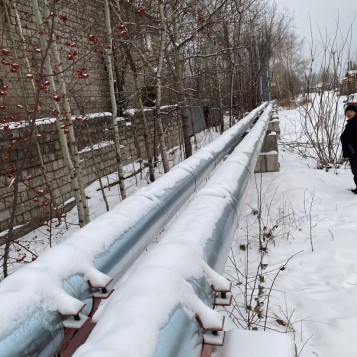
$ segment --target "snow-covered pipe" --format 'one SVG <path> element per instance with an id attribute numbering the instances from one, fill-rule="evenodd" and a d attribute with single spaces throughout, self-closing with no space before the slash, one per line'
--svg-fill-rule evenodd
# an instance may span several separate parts
<path id="1" fill-rule="evenodd" d="M 0 284 L 0 312 L 2 322 L 0 326 L 0 356 L 5 357 L 35 355 L 39 357 L 52 356 L 57 353 L 63 340 L 63 325 L 57 312 L 63 307 L 45 305 L 45 298 L 38 293 L 46 283 L 45 278 L 54 285 L 53 294 L 58 293 L 60 287 L 68 296 L 60 297 L 69 304 L 80 306 L 74 300 L 87 301 L 93 294 L 87 282 L 92 277 L 100 281 L 102 277 L 92 271 L 94 267 L 103 273 L 115 278 L 123 274 L 165 226 L 178 210 L 206 179 L 223 157 L 233 150 L 252 123 L 266 107 L 269 103 L 263 103 L 218 138 L 178 165 L 147 187 L 141 189 L 116 206 L 114 209 L 99 217 L 72 235 L 70 239 L 44 253 L 34 262 L 12 274 Z M 9 306 L 8 301 L 28 295 L 31 289 L 36 293 L 30 299 L 20 298 L 22 307 L 18 312 L 18 317 L 15 312 L 1 311 L 1 306 Z M 68 264 L 62 266 L 61 271 L 57 271 L 52 263 L 56 258 L 57 251 L 62 254 L 63 250 L 68 256 Z M 27 280 L 26 275 L 33 277 L 33 272 L 38 273 L 38 280 L 23 287 L 22 280 Z M 101 233 L 106 226 L 106 237 Z M 7 322 L 5 316 L 11 316 Z M 82 260 L 86 263 L 81 265 Z"/>
<path id="2" fill-rule="evenodd" d="M 197 315 L 205 328 L 220 328 L 222 321 L 222 316 L 210 308 L 212 304 L 213 296 L 210 286 L 223 291 L 229 289 L 229 282 L 221 276 L 225 266 L 234 233 L 238 225 L 238 216 L 245 192 L 253 173 L 266 131 L 272 109 L 270 104 L 253 128 L 194 198 L 181 214 L 165 232 L 159 243 L 143 256 L 125 280 L 121 282 L 109 301 L 94 316 L 97 323 L 86 343 L 77 350 L 73 357 L 94 357 L 104 354 L 108 356 L 153 357 L 199 357 L 202 347 L 202 332 L 196 321 Z"/>
<path id="3" fill-rule="evenodd" d="M 243 201 L 244 194 L 252 176 L 266 132 L 272 108 L 269 106 L 257 123 L 250 132 L 222 165 L 217 172 L 199 192 L 193 202 L 191 210 L 196 210 L 195 206 L 200 206 L 200 201 L 214 192 L 221 192 L 221 197 L 211 201 L 211 205 L 205 204 L 208 210 L 214 210 L 219 205 L 218 201 L 225 200 L 230 197 L 229 202 L 221 212 L 217 212 L 217 223 L 212 233 L 206 240 L 203 254 L 208 265 L 221 275 L 224 270 L 234 234 L 238 226 L 238 214 Z M 154 357 L 200 357 L 202 350 L 202 337 L 201 330 L 196 321 L 189 318 L 183 308 L 177 308 L 171 317 L 169 322 L 161 331 Z M 199 278 L 191 281 L 198 296 L 209 306 L 213 306 L 213 294 L 210 285 L 206 279 Z M 229 169 L 229 175 L 219 175 L 225 171 Z M 190 208 L 183 213 L 190 214 Z M 231 175 L 232 171 L 236 174 Z"/>

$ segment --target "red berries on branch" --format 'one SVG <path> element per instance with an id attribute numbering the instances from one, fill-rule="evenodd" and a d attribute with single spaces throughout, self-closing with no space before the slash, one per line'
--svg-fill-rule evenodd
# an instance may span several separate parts
<path id="1" fill-rule="evenodd" d="M 70 53 L 67 55 L 67 60 L 73 60 L 78 54 L 78 52 L 76 51 L 74 51 Z"/>
<path id="2" fill-rule="evenodd" d="M 120 33 L 120 37 L 124 38 L 127 37 L 128 33 L 127 30 L 122 30 Z"/>
<path id="3" fill-rule="evenodd" d="M 4 56 L 9 56 L 10 55 L 10 51 L 7 49 L 4 48 L 0 50 L 1 55 Z"/>
<path id="4" fill-rule="evenodd" d="M 92 44 L 96 44 L 98 43 L 98 39 L 95 35 L 91 34 L 88 38 L 90 42 L 94 43 Z"/>
<path id="5" fill-rule="evenodd" d="M 63 15 L 59 15 L 59 19 L 64 23 L 66 23 L 67 19 L 67 16 Z"/>
<path id="6" fill-rule="evenodd" d="M 0 88 L 0 97 L 8 96 L 7 95 L 8 87 L 9 86 L 5 85 L 1 87 Z M 2 109 L 4 109 L 3 107 Z"/>
<path id="7" fill-rule="evenodd" d="M 61 95 L 59 94 L 54 94 L 52 97 L 53 100 L 57 102 L 61 101 Z"/>
<path id="8" fill-rule="evenodd" d="M 128 32 L 126 28 L 125 24 L 122 23 L 118 25 L 117 26 L 119 32 L 119 36 L 122 38 L 124 38 L 128 36 Z"/>
<path id="9" fill-rule="evenodd" d="M 15 73 L 17 72 L 20 66 L 18 63 L 12 63 L 11 65 L 10 72 Z"/>
<path id="10" fill-rule="evenodd" d="M 69 47 L 77 47 L 77 43 L 75 42 L 68 41 L 64 43 L 66 44 L 65 45 Z"/>
<path id="11" fill-rule="evenodd" d="M 143 7 L 139 7 L 138 9 L 137 7 L 137 14 L 142 17 L 145 15 L 145 9 Z"/>
<path id="12" fill-rule="evenodd" d="M 85 68 L 80 68 L 78 69 L 77 69 L 76 73 L 77 77 L 81 79 L 85 79 L 89 77 L 89 74 L 87 73 L 85 73 Z"/>

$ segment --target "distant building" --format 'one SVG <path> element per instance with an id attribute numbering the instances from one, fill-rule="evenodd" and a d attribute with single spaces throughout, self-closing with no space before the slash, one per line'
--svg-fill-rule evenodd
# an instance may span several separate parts
<path id="1" fill-rule="evenodd" d="M 310 90 L 311 93 L 320 93 L 326 89 L 326 87 L 323 82 L 320 82 L 316 85 L 311 87 Z"/>
<path id="2" fill-rule="evenodd" d="M 357 70 L 348 70 L 344 78 L 342 78 L 340 82 L 341 84 L 341 94 L 343 94 L 347 95 L 351 93 L 356 93 L 357 91 Z"/>

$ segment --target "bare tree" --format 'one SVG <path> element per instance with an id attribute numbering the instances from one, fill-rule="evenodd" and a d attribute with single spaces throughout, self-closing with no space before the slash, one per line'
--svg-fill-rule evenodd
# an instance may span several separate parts
<path id="1" fill-rule="evenodd" d="M 306 144 L 299 149 L 304 150 L 303 154 L 314 159 L 318 168 L 323 168 L 327 169 L 332 166 L 336 166 L 341 165 L 340 136 L 344 123 L 343 114 L 338 111 L 340 94 L 339 87 L 337 79 L 341 77 L 341 72 L 347 63 L 350 53 L 351 28 L 346 35 L 342 33 L 337 20 L 334 38 L 332 40 L 327 38 L 320 33 L 320 44 L 322 47 L 319 58 L 316 58 L 317 50 L 313 37 L 310 46 L 311 58 L 310 66 L 305 79 L 306 86 L 305 91 L 307 100 L 299 107 L 302 132 L 302 137 L 300 141 Z"/>
<path id="2" fill-rule="evenodd" d="M 38 32 L 44 34 L 40 36 L 41 47 L 49 50 L 45 56 L 44 68 L 46 77 L 48 77 L 53 94 L 53 103 L 56 109 L 57 114 L 56 119 L 56 126 L 59 134 L 62 151 L 68 168 L 70 173 L 71 179 L 72 190 L 76 199 L 80 227 L 89 222 L 89 211 L 87 205 L 78 151 L 76 144 L 76 140 L 73 129 L 71 114 L 71 109 L 66 89 L 66 84 L 64 79 L 63 70 L 59 53 L 56 42 L 52 38 L 46 39 L 44 35 L 45 31 L 42 18 L 37 0 L 33 0 L 32 4 Z M 55 2 L 49 10 L 49 5 L 45 1 L 45 17 L 49 19 L 49 23 L 54 27 L 54 22 L 51 17 L 56 13 Z M 59 83 L 59 88 L 57 87 L 53 73 L 56 71 L 52 68 L 51 61 L 51 56 L 56 61 L 59 73 L 58 79 Z M 59 103 L 62 99 L 64 108 L 63 111 Z M 68 138 L 65 133 L 65 129 L 68 134 Z M 63 120 L 65 123 L 63 126 Z"/>
<path id="3" fill-rule="evenodd" d="M 275 52 L 274 50 L 272 69 L 272 81 L 273 97 L 281 101 L 293 102 L 296 96 L 301 93 L 304 83 L 305 70 L 307 65 L 306 60 L 301 55 L 303 50 L 304 40 L 298 40 L 294 32 L 289 32 L 277 47 Z"/>
<path id="4" fill-rule="evenodd" d="M 112 30 L 111 26 L 110 17 L 109 5 L 108 0 L 105 0 L 104 4 L 104 8 L 107 37 L 108 45 L 106 49 L 104 55 L 106 66 L 108 72 L 108 76 L 110 95 L 111 102 L 112 108 L 112 126 L 114 133 L 114 138 L 117 168 L 119 184 L 120 191 L 122 199 L 125 199 L 127 196 L 125 187 L 124 182 L 124 176 L 121 156 L 120 151 L 120 137 L 118 128 L 117 123 L 117 103 L 115 95 L 114 82 L 114 76 L 112 62 Z"/>

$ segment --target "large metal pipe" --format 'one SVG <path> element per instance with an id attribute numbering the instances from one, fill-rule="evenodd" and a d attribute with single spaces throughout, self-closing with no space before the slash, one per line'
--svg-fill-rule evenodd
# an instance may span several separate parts
<path id="1" fill-rule="evenodd" d="M 251 112 L 237 124 L 225 132 L 218 138 L 181 163 L 172 168 L 169 172 L 147 187 L 140 190 L 117 206 L 124 219 L 128 220 L 126 206 L 134 205 L 138 209 L 143 211 L 142 218 L 130 223 L 130 229 L 120 233 L 120 227 L 114 242 L 109 249 L 95 260 L 95 266 L 101 271 L 113 277 L 121 275 L 142 252 L 152 240 L 166 225 L 188 199 L 202 184 L 209 176 L 213 169 L 219 164 L 223 157 L 232 151 L 250 126 L 266 107 L 269 103 L 264 103 Z"/>
<path id="2" fill-rule="evenodd" d="M 194 317 L 198 313 L 202 319 L 209 309 L 205 311 L 193 295 L 185 295 L 185 280 L 190 282 L 197 296 L 208 306 L 212 305 L 213 295 L 210 286 L 213 280 L 219 283 L 220 279 L 209 267 L 222 275 L 228 255 L 234 233 L 238 226 L 238 215 L 246 189 L 252 176 L 270 118 L 272 108 L 270 104 L 253 128 L 215 173 L 170 227 L 157 245 L 142 259 L 117 291 L 100 316 L 97 325 L 85 344 L 78 349 L 74 356 L 98 356 L 105 352 L 114 356 L 141 356 L 143 351 L 137 349 L 134 342 L 150 335 L 145 356 L 166 357 L 199 357 L 202 347 L 202 332 Z M 170 316 L 169 321 L 160 331 L 158 326 L 166 320 L 166 316 Z M 193 309 L 189 318 L 183 307 L 187 310 L 189 305 Z M 158 334 L 159 338 L 154 352 L 155 345 L 152 338 Z M 117 327 L 112 316 L 119 316 Z M 138 307 L 145 317 L 137 313 Z M 160 314 L 155 313 L 160 305 Z M 112 340 L 118 342 L 114 347 Z M 144 325 L 140 319 L 145 319 Z M 199 312 L 194 310 L 199 307 Z M 120 315 L 125 323 L 120 320 Z"/>
<path id="3" fill-rule="evenodd" d="M 221 136 L 175 167 L 147 187 L 139 190 L 134 194 L 119 204 L 111 211 L 103 215 L 72 235 L 70 240 L 55 248 L 72 249 L 83 252 L 94 262 L 94 266 L 100 271 L 114 278 L 123 274 L 153 239 L 165 226 L 178 210 L 206 179 L 223 157 L 233 150 L 249 127 L 269 103 L 263 103 L 234 126 L 225 132 Z M 0 357 L 13 357 L 33 355 L 40 357 L 51 356 L 58 352 L 63 340 L 63 327 L 59 315 L 45 310 L 40 304 L 30 310 L 31 314 L 18 316 L 17 325 L 10 330 L 0 326 Z M 73 275 L 73 271 L 64 272 L 60 275 L 64 277 L 63 287 L 68 294 L 82 301 L 87 301 L 92 295 L 92 291 L 87 282 L 79 275 Z M 14 279 L 11 275 L 0 284 L 0 296 L 4 302 L 12 296 L 7 289 L 7 279 Z M 103 225 L 112 229 L 104 244 L 101 233 Z M 136 213 L 134 217 L 128 216 L 127 212 L 134 209 Z M 91 240 L 91 250 L 86 251 L 88 240 Z M 41 255 L 35 263 L 41 268 Z M 12 274 L 16 276 L 27 266 Z M 6 327 L 6 320 L 1 324 Z"/>
<path id="4" fill-rule="evenodd" d="M 215 174 L 200 192 L 192 203 L 192 210 L 195 210 L 195 205 L 200 206 L 200 201 L 213 191 L 222 193 L 222 197 L 216 197 L 216 201 L 211 201 L 211 205 L 207 206 L 207 210 L 214 210 L 218 205 L 218 201 L 225 200 L 228 194 L 230 201 L 221 212 L 217 212 L 217 223 L 211 235 L 207 237 L 204 249 L 204 255 L 209 266 L 219 273 L 223 273 L 234 234 L 238 226 L 238 215 L 246 189 L 251 179 L 266 132 L 272 109 L 270 105 L 250 132 L 219 169 L 220 172 L 236 166 L 235 175 L 228 177 L 226 182 L 222 182 L 222 175 L 217 181 Z M 173 313 L 169 323 L 161 330 L 159 342 L 154 357 L 197 357 L 201 355 L 203 338 L 201 330 L 196 321 L 189 318 L 182 308 L 178 307 Z M 211 288 L 205 279 L 191 281 L 199 297 L 209 306 L 213 306 L 213 294 Z M 189 214 L 188 209 L 184 214 Z"/>

